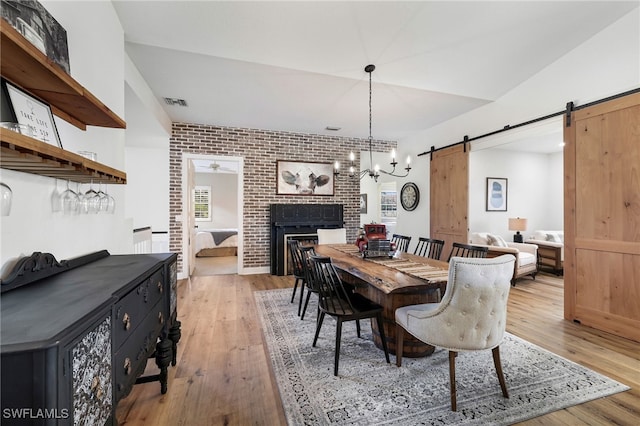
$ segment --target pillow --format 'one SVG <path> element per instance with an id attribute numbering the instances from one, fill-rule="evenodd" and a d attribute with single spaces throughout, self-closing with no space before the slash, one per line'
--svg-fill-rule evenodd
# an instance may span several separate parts
<path id="1" fill-rule="evenodd" d="M 562 239 L 560 237 L 557 233 L 547 233 L 546 236 L 546 241 L 548 241 L 558 243 L 562 243 Z"/>
<path id="2" fill-rule="evenodd" d="M 505 240 L 500 236 L 499 235 L 487 234 L 487 236 L 488 244 L 493 246 L 502 247 L 508 247 L 508 246 Z"/>
<path id="3" fill-rule="evenodd" d="M 488 243 L 488 238 L 489 234 L 485 233 L 477 233 L 475 232 L 471 234 L 470 244 L 474 244 L 485 245 L 490 245 L 489 241 Z"/>

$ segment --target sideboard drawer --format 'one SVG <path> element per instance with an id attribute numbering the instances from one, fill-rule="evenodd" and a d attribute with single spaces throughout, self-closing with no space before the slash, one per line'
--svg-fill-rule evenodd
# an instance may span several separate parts
<path id="1" fill-rule="evenodd" d="M 149 312 L 140 326 L 136 328 L 131 337 L 116 351 L 114 369 L 115 391 L 116 400 L 123 398 L 129 393 L 137 377 L 143 373 L 146 366 L 148 357 L 155 350 L 157 341 L 166 320 L 164 312 L 163 303 L 159 302 Z"/>
<path id="2" fill-rule="evenodd" d="M 111 416 L 113 407 L 112 378 L 112 361 L 111 340 L 112 336 L 111 319 L 110 314 L 94 328 L 83 336 L 80 341 L 69 349 L 72 372 L 71 394 L 73 399 L 73 425 L 104 425 Z"/>
<path id="3" fill-rule="evenodd" d="M 160 300 L 164 291 L 164 287 L 162 269 L 153 274 L 150 278 L 146 279 L 133 290 L 121 299 L 114 307 L 114 348 L 119 348 L 125 340 L 129 338 L 145 318 L 150 309 Z"/>

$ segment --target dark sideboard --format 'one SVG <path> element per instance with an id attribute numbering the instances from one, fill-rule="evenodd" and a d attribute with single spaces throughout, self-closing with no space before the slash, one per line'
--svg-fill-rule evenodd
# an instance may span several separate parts
<path id="1" fill-rule="evenodd" d="M 115 413 L 118 401 L 128 395 L 135 383 L 159 381 L 159 393 L 167 392 L 167 367 L 176 363 L 175 352 L 180 335 L 180 323 L 177 319 L 177 254 L 110 255 L 106 250 L 74 259 L 58 262 L 52 254 L 35 253 L 20 260 L 10 275 L 2 281 L 1 309 L 1 424 L 6 425 L 92 425 L 117 424 Z M 142 377 L 149 357 L 154 357 L 159 371 L 157 375 Z"/>

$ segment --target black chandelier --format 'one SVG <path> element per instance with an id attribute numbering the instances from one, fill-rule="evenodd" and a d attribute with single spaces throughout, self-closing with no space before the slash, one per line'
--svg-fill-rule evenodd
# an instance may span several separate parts
<path id="1" fill-rule="evenodd" d="M 369 75 L 369 135 L 368 139 L 369 147 L 369 168 L 362 170 L 358 173 L 360 179 L 367 175 L 375 180 L 376 182 L 381 173 L 384 174 L 396 177 L 406 177 L 411 169 L 410 164 L 410 156 L 407 157 L 407 163 L 404 169 L 407 173 L 401 174 L 396 173 L 396 168 L 397 164 L 395 150 L 392 150 L 391 157 L 392 159 L 390 163 L 392 167 L 391 171 L 387 171 L 380 168 L 378 164 L 374 165 L 372 155 L 372 82 L 372 73 L 375 69 L 375 65 L 369 64 L 364 69 Z M 352 151 L 350 154 L 350 161 L 349 176 L 352 177 L 356 176 L 355 165 L 355 155 Z"/>

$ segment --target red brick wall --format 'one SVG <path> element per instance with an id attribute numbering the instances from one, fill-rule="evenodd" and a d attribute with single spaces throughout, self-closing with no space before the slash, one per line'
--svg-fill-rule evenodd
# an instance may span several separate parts
<path id="1" fill-rule="evenodd" d="M 182 153 L 235 156 L 244 158 L 244 216 L 241 222 L 244 230 L 244 268 L 268 267 L 270 263 L 269 254 L 270 234 L 269 205 L 275 203 L 324 203 L 331 204 L 338 203 L 344 205 L 344 217 L 348 240 L 354 240 L 360 220 L 359 207 L 359 179 L 348 177 L 348 157 L 350 150 L 356 154 L 356 164 L 358 164 L 360 151 L 368 150 L 368 140 L 364 139 L 327 136 L 276 131 L 224 127 L 183 123 L 174 123 L 170 142 L 170 251 L 182 253 L 182 223 L 175 221 L 175 217 L 182 214 Z M 310 196 L 276 195 L 276 160 L 329 162 L 340 161 L 342 172 L 335 183 L 334 196 Z M 373 140 L 373 151 L 387 152 L 396 147 L 396 142 Z M 182 267 L 182 256 L 179 254 L 179 271 Z"/>

